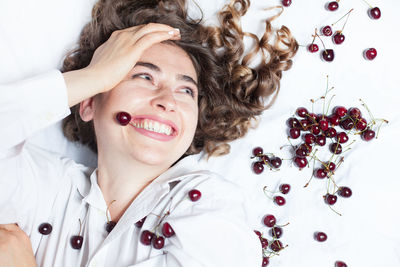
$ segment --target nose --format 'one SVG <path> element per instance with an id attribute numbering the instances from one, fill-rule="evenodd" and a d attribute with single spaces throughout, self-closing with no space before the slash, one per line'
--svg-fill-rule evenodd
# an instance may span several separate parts
<path id="1" fill-rule="evenodd" d="M 152 100 L 152 106 L 158 109 L 160 109 L 164 111 L 175 111 L 176 107 L 176 101 L 174 97 L 172 92 L 167 88 L 163 88 L 159 89 L 157 94 Z"/>

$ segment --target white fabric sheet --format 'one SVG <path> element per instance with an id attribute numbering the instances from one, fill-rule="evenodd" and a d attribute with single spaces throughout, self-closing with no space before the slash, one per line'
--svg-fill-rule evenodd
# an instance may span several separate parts
<path id="1" fill-rule="evenodd" d="M 342 46 L 333 45 L 329 38 L 323 38 L 327 47 L 335 49 L 336 57 L 332 63 L 322 62 L 318 55 L 308 53 L 305 47 L 300 47 L 291 70 L 283 73 L 279 96 L 273 107 L 264 113 L 259 128 L 250 131 L 246 138 L 233 142 L 230 155 L 201 162 L 208 168 L 239 184 L 255 196 L 253 208 L 248 210 L 248 214 L 254 218 L 253 228 L 268 234 L 268 229 L 261 224 L 264 214 L 273 213 L 278 219 L 278 224 L 289 222 L 281 239 L 288 247 L 271 259 L 271 266 L 334 266 L 335 260 L 343 260 L 350 266 L 380 266 L 395 267 L 400 266 L 400 214 L 397 207 L 400 202 L 397 154 L 400 149 L 396 136 L 400 133 L 399 110 L 400 94 L 398 90 L 400 80 L 397 66 L 399 59 L 398 46 L 400 39 L 397 33 L 400 23 L 398 16 L 399 1 L 368 1 L 373 5 L 379 6 L 383 16 L 378 20 L 371 20 L 367 14 L 368 7 L 364 1 L 340 1 L 340 9 L 334 13 L 324 10 L 325 1 L 296 1 L 274 22 L 275 26 L 284 24 L 290 28 L 301 46 L 311 43 L 314 29 L 334 22 L 349 10 L 354 8 L 344 31 L 346 39 Z M 354 191 L 350 199 L 340 199 L 333 207 L 344 216 L 338 216 L 323 203 L 322 196 L 326 191 L 326 182 L 313 179 L 308 188 L 303 188 L 311 174 L 311 170 L 306 168 L 300 171 L 286 159 L 279 172 L 265 171 L 260 176 L 251 172 L 251 149 L 256 146 L 262 146 L 264 150 L 289 159 L 291 154 L 279 148 L 287 143 L 285 122 L 299 106 L 311 107 L 309 99 L 324 95 L 327 74 L 331 85 L 335 87 L 332 105 L 361 106 L 358 99 L 362 98 L 368 105 L 375 117 L 383 117 L 389 121 L 389 125 L 382 127 L 379 138 L 368 143 L 358 140 L 345 155 L 345 161 L 335 174 L 336 181 L 341 185 L 348 185 Z M 0 4 L 0 47 L 3 56 L 0 66 L 0 83 L 15 81 L 60 66 L 63 54 L 72 48 L 82 26 L 90 17 L 90 9 L 94 1 L 66 0 L 55 1 L 45 0 L 32 1 L 24 0 L 17 1 L 3 0 Z M 80 162 L 94 166 L 95 161 L 89 151 L 64 140 L 57 124 L 32 138 L 31 142 L 61 154 L 72 157 Z M 278 0 L 265 1 L 253 1 L 253 5 L 243 20 L 244 30 L 261 34 L 263 27 L 262 20 L 274 12 L 261 9 L 278 4 Z M 286 198 L 287 204 L 278 208 L 262 191 L 265 184 L 273 191 L 283 182 L 291 183 L 292 189 Z M 210 22 L 215 11 L 228 1 L 212 1 L 204 0 L 199 3 Z M 378 49 L 378 57 L 372 61 L 363 60 L 362 51 L 370 46 Z M 325 231 L 329 239 L 322 244 L 313 240 L 314 231 Z M 315 111 L 321 110 L 321 106 L 315 105 Z M 342 28 L 343 19 L 336 28 Z"/>

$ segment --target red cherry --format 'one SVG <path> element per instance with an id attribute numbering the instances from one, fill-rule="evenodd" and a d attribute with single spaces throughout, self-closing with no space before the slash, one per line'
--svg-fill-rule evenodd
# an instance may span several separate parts
<path id="1" fill-rule="evenodd" d="M 356 124 L 356 128 L 357 130 L 362 131 L 366 129 L 367 127 L 367 123 L 366 119 L 362 118 L 358 119 L 360 120 L 357 120 Z"/>
<path id="2" fill-rule="evenodd" d="M 145 245 L 148 246 L 152 243 L 151 242 L 155 235 L 150 231 L 146 230 L 142 232 L 140 238 L 140 242 Z"/>
<path id="3" fill-rule="evenodd" d="M 307 119 L 303 119 L 299 121 L 301 126 L 301 130 L 305 131 L 308 130 L 308 129 L 311 124 L 309 120 Z"/>
<path id="4" fill-rule="evenodd" d="M 131 117 L 129 113 L 125 112 L 118 112 L 116 116 L 116 120 L 121 124 L 119 125 L 126 126 L 131 121 Z"/>
<path id="5" fill-rule="evenodd" d="M 362 138 L 364 141 L 368 141 L 372 140 L 375 136 L 375 132 L 372 130 L 369 129 L 365 131 L 362 134 Z"/>
<path id="6" fill-rule="evenodd" d="M 276 223 L 276 219 L 274 215 L 269 215 L 271 214 L 265 216 L 263 221 L 266 226 L 269 227 L 273 227 Z"/>
<path id="7" fill-rule="evenodd" d="M 175 233 L 173 229 L 169 223 L 167 222 L 165 222 L 162 227 L 162 234 L 167 238 L 171 237 L 171 236 L 175 235 Z"/>
<path id="8" fill-rule="evenodd" d="M 278 168 L 281 166 L 282 162 L 281 158 L 277 157 L 275 157 L 270 160 L 272 166 L 277 169 Z"/>
<path id="9" fill-rule="evenodd" d="M 254 232 L 255 232 L 257 236 L 261 238 L 262 235 L 260 231 L 254 230 Z"/>
<path id="10" fill-rule="evenodd" d="M 322 179 L 326 178 L 327 177 L 327 173 L 325 169 L 319 168 L 321 169 L 317 169 L 314 174 L 317 178 Z"/>
<path id="11" fill-rule="evenodd" d="M 201 192 L 199 190 L 195 189 L 191 190 L 188 193 L 188 195 L 191 200 L 192 201 L 194 202 L 199 200 L 201 197 Z"/>
<path id="12" fill-rule="evenodd" d="M 283 194 L 287 194 L 290 190 L 291 186 L 288 184 L 281 184 L 279 188 L 281 193 Z"/>
<path id="13" fill-rule="evenodd" d="M 321 29 L 321 33 L 325 36 L 331 36 L 333 32 L 332 33 L 332 28 L 328 25 L 326 26 Z"/>
<path id="14" fill-rule="evenodd" d="M 296 113 L 299 117 L 306 118 L 308 114 L 309 113 L 307 109 L 303 107 L 299 107 L 298 109 L 297 107 Z"/>
<path id="15" fill-rule="evenodd" d="M 369 13 L 370 18 L 375 19 L 379 19 L 381 16 L 381 12 L 379 8 L 377 7 L 373 7 L 375 8 L 372 8 L 368 10 L 368 15 Z"/>
<path id="16" fill-rule="evenodd" d="M 263 238 L 260 238 L 260 243 L 261 241 L 262 248 L 267 248 L 268 244 L 269 243 L 267 239 Z"/>
<path id="17" fill-rule="evenodd" d="M 360 110 L 358 108 L 354 107 L 350 108 L 348 111 L 348 115 L 350 115 L 350 117 L 354 119 L 358 119 L 361 118 L 362 115 Z"/>
<path id="18" fill-rule="evenodd" d="M 43 223 L 39 226 L 38 231 L 43 235 L 49 235 L 52 231 L 52 225 L 48 223 Z"/>
<path id="19" fill-rule="evenodd" d="M 269 232 L 271 236 L 277 239 L 278 239 L 282 236 L 283 232 L 283 229 L 280 227 L 274 226 L 276 227 L 271 228 Z"/>
<path id="20" fill-rule="evenodd" d="M 322 59 L 327 62 L 332 62 L 334 59 L 334 50 L 330 49 L 326 49 L 321 51 Z"/>
<path id="21" fill-rule="evenodd" d="M 339 7 L 339 3 L 337 1 L 334 1 L 327 3 L 326 8 L 330 11 L 336 11 Z"/>
<path id="22" fill-rule="evenodd" d="M 160 249 L 164 247 L 164 245 L 165 241 L 163 236 L 159 236 L 155 238 L 152 241 L 153 247 L 156 249 Z"/>
<path id="23" fill-rule="evenodd" d="M 272 250 L 276 252 L 278 252 L 284 248 L 282 243 L 278 240 L 273 241 L 270 245 L 271 250 Z"/>
<path id="24" fill-rule="evenodd" d="M 263 172 L 264 168 L 263 164 L 265 163 L 262 161 L 256 161 L 258 162 L 254 162 L 252 167 L 255 174 L 261 174 Z"/>
<path id="25" fill-rule="evenodd" d="M 345 132 L 341 132 L 337 134 L 336 139 L 338 142 L 342 144 L 342 143 L 346 143 L 347 142 L 349 138 L 347 134 Z"/>
<path id="26" fill-rule="evenodd" d="M 337 154 L 341 154 L 342 152 L 342 146 L 338 143 L 332 143 L 329 148 L 332 153 Z"/>
<path id="27" fill-rule="evenodd" d="M 285 205 L 286 202 L 284 197 L 280 196 L 276 196 L 274 197 L 274 201 L 278 206 L 282 206 Z"/>
<path id="28" fill-rule="evenodd" d="M 263 267 L 267 266 L 269 263 L 269 257 L 263 257 L 262 266 Z"/>
<path id="29" fill-rule="evenodd" d="M 336 261 L 335 263 L 335 267 L 347 267 L 347 264 L 342 261 Z"/>
<path id="30" fill-rule="evenodd" d="M 328 129 L 329 125 L 328 121 L 325 119 L 319 121 L 319 126 L 322 131 L 326 131 Z"/>
<path id="31" fill-rule="evenodd" d="M 302 158 L 306 157 L 308 153 L 304 148 L 300 147 L 298 148 L 297 148 L 295 153 L 298 157 L 302 157 Z"/>
<path id="32" fill-rule="evenodd" d="M 305 158 L 299 157 L 295 157 L 294 162 L 297 167 L 302 168 L 306 167 L 308 163 L 307 159 Z"/>
<path id="33" fill-rule="evenodd" d="M 345 130 L 350 130 L 354 127 L 354 123 L 353 119 L 349 118 L 347 118 L 343 120 L 340 123 L 340 127 Z"/>
<path id="34" fill-rule="evenodd" d="M 316 241 L 323 242 L 327 240 L 327 235 L 323 232 L 315 232 L 314 234 L 314 238 Z"/>
<path id="35" fill-rule="evenodd" d="M 300 135 L 300 129 L 296 128 L 291 128 L 289 131 L 289 136 L 293 139 L 297 139 Z"/>
<path id="36" fill-rule="evenodd" d="M 304 150 L 308 153 L 310 153 L 312 150 L 312 146 L 310 144 L 304 143 L 302 144 L 301 144 L 299 148 L 303 149 Z"/>
<path id="37" fill-rule="evenodd" d="M 329 127 L 325 133 L 326 136 L 330 138 L 332 138 L 336 136 L 337 134 L 337 132 L 335 128 L 331 127 L 330 128 Z"/>
<path id="38" fill-rule="evenodd" d="M 337 200 L 337 196 L 335 195 L 330 194 L 326 194 L 324 197 L 326 204 L 330 205 L 334 205 L 335 204 Z"/>
<path id="39" fill-rule="evenodd" d="M 319 49 L 318 45 L 316 44 L 310 44 L 308 47 L 309 52 L 314 53 L 318 51 Z"/>
<path id="40" fill-rule="evenodd" d="M 258 147 L 254 148 L 252 152 L 253 154 L 253 156 L 258 156 L 262 154 L 263 154 L 263 149 L 261 147 Z"/>
<path id="41" fill-rule="evenodd" d="M 335 163 L 331 162 L 330 162 L 325 165 L 327 165 L 327 169 L 330 171 L 334 171 L 336 168 L 336 167 Z"/>
<path id="42" fill-rule="evenodd" d="M 338 45 L 343 43 L 345 39 L 345 37 L 343 33 L 339 31 L 337 31 L 333 36 L 333 42 Z"/>
<path id="43" fill-rule="evenodd" d="M 76 236 L 76 235 L 71 237 L 70 241 L 72 248 L 77 249 L 77 250 L 81 249 L 83 242 L 83 237 L 81 236 Z"/>
<path id="44" fill-rule="evenodd" d="M 266 155 L 264 155 L 260 157 L 260 163 L 261 161 L 264 165 L 265 164 L 270 162 L 270 158 Z"/>
<path id="45" fill-rule="evenodd" d="M 315 143 L 320 146 L 324 146 L 326 143 L 326 137 L 322 135 L 318 135 L 317 137 L 316 135 L 316 141 Z"/>
<path id="46" fill-rule="evenodd" d="M 146 219 L 146 217 L 143 218 L 135 223 L 135 226 L 139 228 L 141 228 L 144 223 Z"/>
<path id="47" fill-rule="evenodd" d="M 282 5 L 286 7 L 289 7 L 291 5 L 292 1 L 290 0 L 282 0 Z"/>
<path id="48" fill-rule="evenodd" d="M 313 125 L 310 130 L 314 135 L 318 135 L 319 134 L 321 130 L 319 126 L 320 125 Z"/>
<path id="49" fill-rule="evenodd" d="M 313 134 L 309 133 L 305 134 L 303 137 L 304 141 L 308 144 L 313 144 L 315 141 L 315 136 Z"/>
<path id="50" fill-rule="evenodd" d="M 292 118 L 294 117 L 290 118 L 287 120 L 287 124 L 289 127 L 290 128 L 300 128 L 301 126 L 299 120 L 296 118 Z"/>
<path id="51" fill-rule="evenodd" d="M 344 117 L 347 113 L 347 109 L 345 107 L 341 106 L 337 106 L 333 109 L 333 113 L 334 113 L 341 118 Z"/>
<path id="52" fill-rule="evenodd" d="M 340 188 L 339 186 L 338 193 L 339 196 L 347 198 L 352 196 L 352 191 L 349 187 L 343 186 L 341 186 Z"/>
<path id="53" fill-rule="evenodd" d="M 373 60 L 377 55 L 377 50 L 374 48 L 368 48 L 370 49 L 366 49 L 363 54 L 364 54 L 364 58 L 368 60 Z"/>

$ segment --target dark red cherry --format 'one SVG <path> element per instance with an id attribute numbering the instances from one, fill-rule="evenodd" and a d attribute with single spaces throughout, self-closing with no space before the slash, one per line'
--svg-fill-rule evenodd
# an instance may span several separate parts
<path id="1" fill-rule="evenodd" d="M 340 127 L 345 130 L 350 130 L 354 127 L 354 123 L 353 119 L 349 118 L 347 118 L 343 120 L 340 123 Z"/>
<path id="2" fill-rule="evenodd" d="M 305 158 L 299 157 L 295 157 L 294 162 L 297 167 L 302 168 L 306 167 L 308 163 L 307 159 Z"/>
<path id="3" fill-rule="evenodd" d="M 256 161 L 258 162 L 254 162 L 252 165 L 252 168 L 255 174 L 261 174 L 263 172 L 264 168 L 264 161 Z"/>
<path id="4" fill-rule="evenodd" d="M 326 164 L 327 166 L 327 170 L 330 171 L 334 171 L 336 168 L 336 164 L 332 162 L 330 162 Z"/>
<path id="5" fill-rule="evenodd" d="M 267 215 L 265 216 L 263 221 L 266 226 L 269 227 L 273 227 L 276 223 L 276 219 L 274 215 L 268 214 L 270 215 Z"/>
<path id="6" fill-rule="evenodd" d="M 306 118 L 308 114 L 309 113 L 307 109 L 303 107 L 299 107 L 298 109 L 297 107 L 296 113 L 299 117 Z"/>
<path id="7" fill-rule="evenodd" d="M 308 152 L 304 149 L 302 147 L 298 147 L 300 148 L 297 148 L 295 154 L 299 157 L 303 157 L 303 158 L 307 156 Z"/>
<path id="8" fill-rule="evenodd" d="M 330 194 L 326 194 L 324 197 L 326 204 L 330 205 L 334 205 L 335 204 L 337 200 L 337 196 L 335 195 Z"/>
<path id="9" fill-rule="evenodd" d="M 333 113 L 340 117 L 340 118 L 344 117 L 347 113 L 347 109 L 345 107 L 341 106 L 337 106 L 333 109 Z"/>
<path id="10" fill-rule="evenodd" d="M 307 119 L 302 119 L 299 121 L 301 126 L 301 130 L 305 131 L 308 130 L 308 129 L 311 124 L 309 120 Z"/>
<path id="11" fill-rule="evenodd" d="M 282 206 L 286 203 L 285 198 L 281 196 L 275 196 L 274 199 L 274 201 L 277 205 Z"/>
<path id="12" fill-rule="evenodd" d="M 296 118 L 292 118 L 294 117 L 290 118 L 287 121 L 287 125 L 291 128 L 300 128 L 301 126 L 299 120 Z"/>
<path id="13" fill-rule="evenodd" d="M 305 143 L 309 144 L 313 144 L 315 141 L 315 136 L 313 135 L 314 134 L 308 133 L 304 135 L 303 138 L 305 142 Z"/>
<path id="14" fill-rule="evenodd" d="M 300 129 L 296 128 L 291 128 L 289 131 L 289 136 L 293 139 L 297 139 L 300 135 Z"/>
<path id="15" fill-rule="evenodd" d="M 314 235 L 314 239 L 319 242 L 323 242 L 327 240 L 327 235 L 323 232 L 315 232 Z"/>
<path id="16" fill-rule="evenodd" d="M 362 131 L 366 129 L 367 127 L 367 123 L 366 119 L 362 118 L 361 118 L 357 120 L 356 124 L 356 128 L 357 130 Z"/>
<path id="17" fill-rule="evenodd" d="M 271 165 L 275 168 L 279 168 L 281 166 L 282 162 L 281 158 L 277 157 L 275 157 L 270 160 Z"/>
<path id="18" fill-rule="evenodd" d="M 43 235 L 49 235 L 52 231 L 52 225 L 48 223 L 43 223 L 39 226 L 38 231 Z"/>
<path id="19" fill-rule="evenodd" d="M 118 113 L 117 113 L 116 117 L 117 121 L 121 124 L 119 125 L 126 126 L 131 121 L 131 117 L 129 113 L 125 112 L 120 112 Z"/>
<path id="20" fill-rule="evenodd" d="M 159 236 L 155 238 L 153 238 L 152 243 L 154 248 L 156 249 L 160 249 L 164 247 L 164 245 L 165 241 L 163 236 Z"/>
<path id="21" fill-rule="evenodd" d="M 287 194 L 290 190 L 291 186 L 288 184 L 281 184 L 279 188 L 280 192 L 283 194 Z"/>
<path id="22" fill-rule="evenodd" d="M 316 135 L 316 139 L 315 143 L 320 146 L 324 146 L 326 143 L 326 137 L 322 135 L 318 135 L 317 137 Z"/>
<path id="23" fill-rule="evenodd" d="M 327 4 L 326 6 L 327 10 L 332 11 L 336 11 L 339 7 L 339 3 L 337 1 L 333 1 L 328 3 Z"/>
<path id="24" fill-rule="evenodd" d="M 303 149 L 304 150 L 308 152 L 306 153 L 310 153 L 312 150 L 312 146 L 310 144 L 304 143 L 302 144 L 301 144 L 299 148 Z"/>
<path id="25" fill-rule="evenodd" d="M 171 236 L 175 235 L 175 233 L 173 229 L 169 223 L 167 222 L 165 222 L 162 227 L 162 234 L 167 238 L 171 237 Z"/>
<path id="26" fill-rule="evenodd" d="M 347 198 L 352 196 L 352 191 L 349 187 L 343 186 L 341 186 L 340 188 L 339 186 L 338 193 L 339 196 Z"/>
<path id="27" fill-rule="evenodd" d="M 109 221 L 108 223 L 107 221 L 106 227 L 106 231 L 109 233 L 113 230 L 117 223 L 113 221 Z"/>
<path id="28" fill-rule="evenodd" d="M 277 239 L 278 239 L 282 236 L 283 232 L 283 229 L 280 227 L 276 226 L 272 228 L 271 228 L 269 232 L 271 236 Z"/>
<path id="29" fill-rule="evenodd" d="M 373 60 L 377 55 L 377 50 L 374 48 L 369 48 L 367 49 L 363 52 L 363 54 L 365 59 L 369 60 Z"/>
<path id="30" fill-rule="evenodd" d="M 340 119 L 340 117 L 338 115 L 334 114 L 332 116 L 331 114 L 328 118 L 329 122 L 332 126 L 335 126 L 339 125 Z"/>
<path id="31" fill-rule="evenodd" d="M 322 131 L 326 131 L 328 129 L 329 125 L 328 120 L 324 119 L 323 119 L 319 121 L 319 126 Z"/>
<path id="32" fill-rule="evenodd" d="M 332 143 L 329 147 L 330 151 L 335 154 L 341 154 L 342 152 L 342 146 L 338 143 Z"/>
<path id="33" fill-rule="evenodd" d="M 347 264 L 342 261 L 336 261 L 335 263 L 335 267 L 347 267 Z"/>
<path id="34" fill-rule="evenodd" d="M 286 7 L 289 7 L 291 5 L 292 1 L 290 0 L 282 0 L 282 5 Z"/>
<path id="35" fill-rule="evenodd" d="M 284 248 L 282 243 L 278 240 L 274 240 L 270 245 L 270 249 L 276 252 L 278 252 Z"/>
<path id="36" fill-rule="evenodd" d="M 365 131 L 362 134 L 362 138 L 364 141 L 368 141 L 372 140 L 375 136 L 375 132 L 372 130 L 369 129 Z"/>
<path id="37" fill-rule="evenodd" d="M 83 242 L 83 238 L 82 236 L 78 236 L 76 235 L 71 237 L 70 241 L 72 248 L 77 249 L 77 250 L 81 249 Z"/>
<path id="38" fill-rule="evenodd" d="M 143 218 L 135 223 L 135 226 L 139 228 L 141 228 L 144 223 L 146 219 L 146 217 Z"/>
<path id="39" fill-rule="evenodd" d="M 322 179 L 327 177 L 327 173 L 325 169 L 319 168 L 321 169 L 317 169 L 314 174 L 316 177 Z"/>
<path id="40" fill-rule="evenodd" d="M 267 239 L 266 238 L 262 238 L 261 236 L 260 240 L 262 247 L 263 248 L 267 248 L 267 247 L 269 243 Z"/>
<path id="41" fill-rule="evenodd" d="M 258 156 L 262 154 L 263 154 L 263 149 L 261 147 L 258 147 L 254 148 L 252 152 L 253 154 L 253 156 Z"/>
<path id="42" fill-rule="evenodd" d="M 333 32 L 332 33 L 332 28 L 328 25 L 326 26 L 325 26 L 321 29 L 321 33 L 325 36 L 331 36 Z"/>
<path id="43" fill-rule="evenodd" d="M 350 115 L 353 119 L 357 119 L 361 118 L 361 114 L 362 115 L 360 110 L 358 108 L 354 107 L 350 108 L 348 111 L 348 115 Z"/>
<path id="44" fill-rule="evenodd" d="M 321 131 L 320 127 L 318 126 L 320 125 L 312 125 L 311 129 L 310 130 L 314 135 L 318 135 Z"/>
<path id="45" fill-rule="evenodd" d="M 332 62 L 334 59 L 334 50 L 332 49 L 324 49 L 326 50 L 322 50 L 321 55 L 324 61 L 328 62 Z"/>
<path id="46" fill-rule="evenodd" d="M 190 200 L 194 202 L 199 200 L 201 197 L 201 192 L 198 190 L 196 189 L 192 189 L 194 190 L 190 190 L 188 193 L 188 197 L 189 195 Z"/>
<path id="47" fill-rule="evenodd" d="M 343 33 L 339 31 L 337 31 L 333 36 L 333 42 L 338 45 L 343 43 L 345 39 L 345 37 Z"/>
<path id="48" fill-rule="evenodd" d="M 140 238 L 140 242 L 143 244 L 148 246 L 151 245 L 151 242 L 155 235 L 150 231 L 146 230 L 142 232 Z"/>
<path id="49" fill-rule="evenodd" d="M 269 262 L 269 257 L 263 257 L 262 266 L 263 267 L 268 266 Z"/>
<path id="50" fill-rule="evenodd" d="M 260 231 L 254 230 L 255 234 L 260 238 L 262 237 L 262 235 Z"/>
<path id="51" fill-rule="evenodd" d="M 337 134 L 336 137 L 337 142 L 343 144 L 341 143 L 346 143 L 349 139 L 348 135 L 344 132 L 341 132 Z"/>
<path id="52" fill-rule="evenodd" d="M 368 10 L 368 15 L 369 13 L 370 18 L 375 19 L 379 19 L 381 16 L 381 12 L 379 8 L 377 7 L 373 7 L 375 8 L 372 8 Z"/>
<path id="53" fill-rule="evenodd" d="M 260 162 L 262 162 L 264 164 L 270 163 L 270 158 L 266 155 L 264 155 L 260 157 Z"/>
<path id="54" fill-rule="evenodd" d="M 314 53 L 318 51 L 319 49 L 318 45 L 314 43 L 309 45 L 308 46 L 308 51 L 312 53 Z"/>
<path id="55" fill-rule="evenodd" d="M 325 131 L 325 135 L 330 138 L 332 138 L 336 137 L 337 133 L 336 129 L 332 127 L 330 127 L 326 130 L 328 131 Z"/>

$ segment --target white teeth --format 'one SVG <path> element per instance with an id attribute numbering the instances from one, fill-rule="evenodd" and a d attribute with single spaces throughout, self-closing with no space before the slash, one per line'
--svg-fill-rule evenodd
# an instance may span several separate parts
<path id="1" fill-rule="evenodd" d="M 155 121 L 147 119 L 145 119 L 138 122 L 133 122 L 133 125 L 138 128 L 142 128 L 147 130 L 168 135 L 170 135 L 172 134 L 172 130 L 171 126 Z"/>

